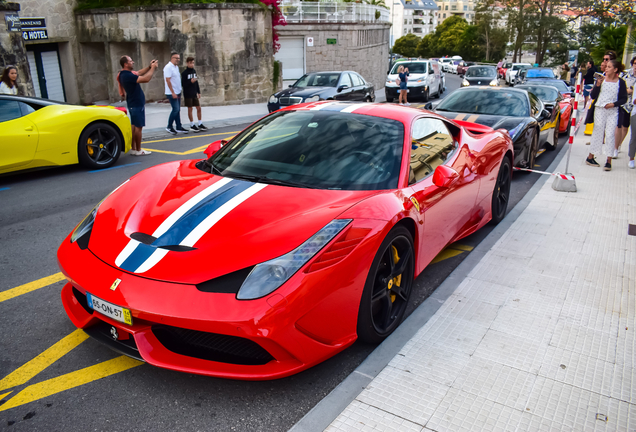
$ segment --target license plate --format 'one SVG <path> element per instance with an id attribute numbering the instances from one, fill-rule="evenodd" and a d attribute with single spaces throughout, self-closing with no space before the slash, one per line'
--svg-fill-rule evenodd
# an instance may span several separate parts
<path id="1" fill-rule="evenodd" d="M 115 320 L 132 326 L 132 318 L 130 310 L 105 301 L 94 296 L 87 292 L 86 294 L 88 306 L 94 310 Z"/>

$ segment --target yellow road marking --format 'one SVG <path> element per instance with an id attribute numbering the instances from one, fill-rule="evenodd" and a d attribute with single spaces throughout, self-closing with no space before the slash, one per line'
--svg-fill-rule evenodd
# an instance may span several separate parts
<path id="1" fill-rule="evenodd" d="M 54 378 L 27 387 L 0 407 L 0 411 L 2 411 L 44 398 L 63 391 L 92 382 L 93 381 L 142 365 L 144 363 L 125 356 L 121 356 L 116 358 Z"/>
<path id="2" fill-rule="evenodd" d="M 0 292 L 0 302 L 2 302 L 13 298 L 33 291 L 50 285 L 65 279 L 65 277 L 61 272 L 50 276 L 7 290 Z"/>
<path id="3" fill-rule="evenodd" d="M 88 338 L 88 335 L 79 328 L 72 333 L 59 341 L 39 355 L 14 371 L 0 381 L 0 390 L 11 388 L 25 383 L 66 354 L 76 347 L 82 342 Z"/>
<path id="4" fill-rule="evenodd" d="M 184 137 L 173 138 L 169 138 L 158 140 L 142 141 L 142 144 L 168 141 L 179 140 L 197 138 L 203 137 L 220 135 L 235 134 L 241 131 L 232 131 L 230 132 L 219 133 L 200 135 L 196 135 Z"/>
<path id="5" fill-rule="evenodd" d="M 210 144 L 205 144 L 205 145 L 189 150 L 183 152 L 179 152 L 163 150 L 154 149 L 148 148 L 148 150 L 160 153 L 170 154 L 181 155 L 186 155 L 201 152 L 206 149 L 209 145 Z M 230 139 L 234 137 L 235 136 L 231 136 L 227 138 Z"/>
<path id="6" fill-rule="evenodd" d="M 4 399 L 3 398 L 13 392 L 8 392 L 0 395 L 0 400 Z"/>

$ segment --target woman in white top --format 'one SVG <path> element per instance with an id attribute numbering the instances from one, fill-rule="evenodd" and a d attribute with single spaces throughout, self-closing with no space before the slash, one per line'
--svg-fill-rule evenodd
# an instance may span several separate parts
<path id="1" fill-rule="evenodd" d="M 0 79 L 0 94 L 4 94 L 17 95 L 17 67 L 9 65 L 4 70 Z"/>
<path id="2" fill-rule="evenodd" d="M 618 111 L 620 106 L 627 102 L 627 92 L 625 81 L 619 78 L 618 74 L 622 71 L 623 65 L 616 60 L 610 60 L 606 64 L 604 77 L 598 77 L 591 93 L 591 98 L 595 100 L 594 123 L 595 126 L 592 135 L 590 152 L 586 161 L 587 164 L 593 166 L 600 166 L 593 156 L 605 153 L 607 160 L 603 170 L 611 171 L 611 160 L 614 153 L 616 127 L 618 123 Z"/>

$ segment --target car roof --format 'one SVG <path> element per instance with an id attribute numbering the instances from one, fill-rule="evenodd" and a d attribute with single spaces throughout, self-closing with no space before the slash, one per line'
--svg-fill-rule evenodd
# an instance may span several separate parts
<path id="1" fill-rule="evenodd" d="M 469 65 L 469 69 L 471 68 L 482 67 L 496 69 L 496 66 L 486 65 L 482 65 L 474 64 L 470 66 Z"/>

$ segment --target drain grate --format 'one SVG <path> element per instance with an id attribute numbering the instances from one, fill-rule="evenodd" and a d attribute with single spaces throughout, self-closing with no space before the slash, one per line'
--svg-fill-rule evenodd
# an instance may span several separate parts
<path id="1" fill-rule="evenodd" d="M 629 224 L 628 227 L 628 235 L 636 236 L 636 225 L 632 224 Z"/>

